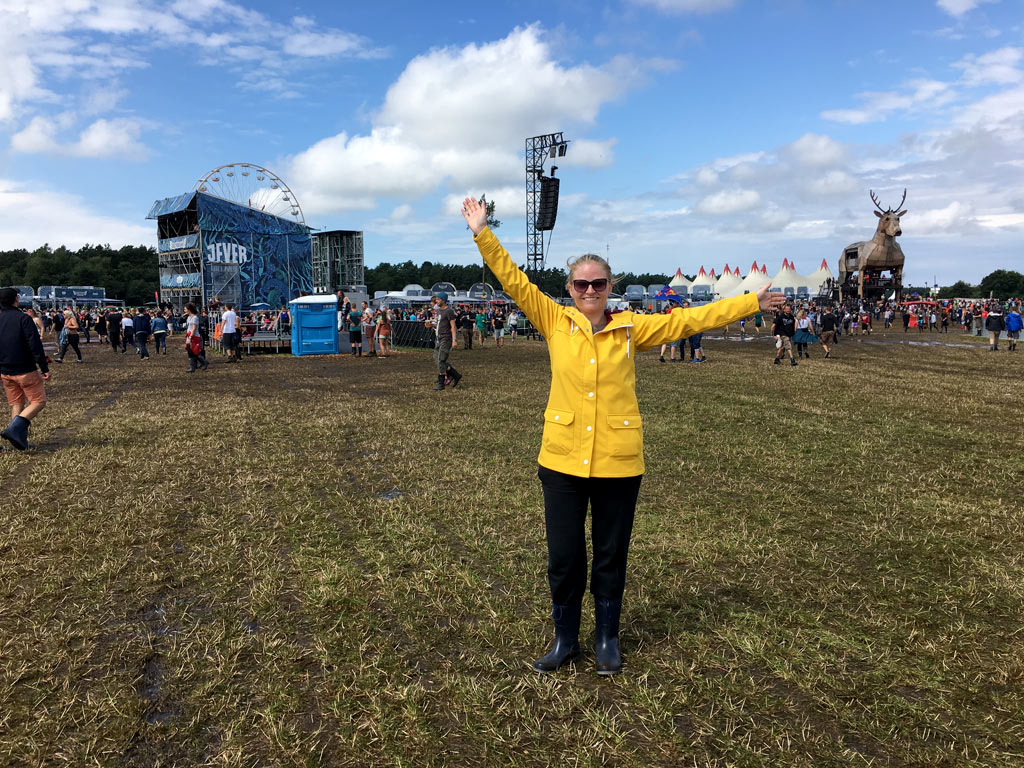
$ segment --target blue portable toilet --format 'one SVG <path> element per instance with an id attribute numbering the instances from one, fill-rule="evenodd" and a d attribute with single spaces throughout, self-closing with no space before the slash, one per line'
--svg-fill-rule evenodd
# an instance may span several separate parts
<path id="1" fill-rule="evenodd" d="M 339 354 L 339 340 L 336 321 L 337 299 L 336 295 L 307 295 L 289 301 L 292 316 L 291 337 L 291 350 L 293 355 Z"/>

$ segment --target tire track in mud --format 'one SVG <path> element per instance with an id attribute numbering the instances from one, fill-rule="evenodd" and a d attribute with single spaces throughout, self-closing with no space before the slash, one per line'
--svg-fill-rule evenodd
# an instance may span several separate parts
<path id="1" fill-rule="evenodd" d="M 70 446 L 76 433 L 114 405 L 122 395 L 133 387 L 135 380 L 127 380 L 108 394 L 108 395 L 85 410 L 80 418 L 70 426 L 62 426 L 55 428 L 48 439 L 44 442 L 37 444 L 33 450 L 22 452 L 35 458 L 53 454 Z M 20 472 L 10 479 L 5 488 L 9 496 L 15 495 L 31 478 L 31 472 Z M 17 452 L 4 440 L 3 451 Z"/>

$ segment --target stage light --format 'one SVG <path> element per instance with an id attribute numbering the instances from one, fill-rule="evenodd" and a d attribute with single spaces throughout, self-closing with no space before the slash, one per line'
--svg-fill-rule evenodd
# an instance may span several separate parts
<path id="1" fill-rule="evenodd" d="M 561 157 L 565 156 L 567 149 L 567 145 L 564 143 L 558 146 L 558 156 Z"/>
<path id="2" fill-rule="evenodd" d="M 556 156 L 557 147 L 553 145 L 550 148 L 549 153 L 549 157 L 551 158 L 555 158 Z"/>

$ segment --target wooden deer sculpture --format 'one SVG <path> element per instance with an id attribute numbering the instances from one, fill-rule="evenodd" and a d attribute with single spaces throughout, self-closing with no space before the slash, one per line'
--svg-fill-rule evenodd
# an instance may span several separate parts
<path id="1" fill-rule="evenodd" d="M 907 211 L 900 209 L 906 199 L 907 193 L 905 188 L 901 202 L 894 208 L 883 209 L 874 193 L 870 190 L 870 197 L 879 210 L 873 212 L 879 220 L 875 234 L 871 240 L 853 243 L 845 247 L 839 265 L 839 283 L 845 295 L 850 296 L 855 290 L 858 298 L 865 299 L 865 286 L 867 282 L 869 294 L 874 293 L 872 285 L 881 287 L 883 283 L 895 291 L 897 302 L 902 298 L 902 275 L 904 264 L 904 253 L 895 238 L 902 234 L 900 219 Z M 881 272 L 889 270 L 892 279 L 882 279 Z M 856 283 L 851 279 L 856 272 Z"/>

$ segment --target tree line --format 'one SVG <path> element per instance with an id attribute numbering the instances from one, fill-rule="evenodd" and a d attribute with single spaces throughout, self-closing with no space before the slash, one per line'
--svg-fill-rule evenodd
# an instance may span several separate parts
<path id="1" fill-rule="evenodd" d="M 983 278 L 978 285 L 972 285 L 964 281 L 958 281 L 950 286 L 942 287 L 938 292 L 938 298 L 986 298 L 990 296 L 1001 300 L 1024 297 L 1024 274 L 1011 270 L 996 270 Z"/>
<path id="2" fill-rule="evenodd" d="M 107 245 L 86 245 L 74 251 L 62 246 L 52 250 L 48 244 L 31 251 L 20 249 L 0 252 L 0 285 L 28 285 L 35 289 L 47 285 L 70 286 L 87 285 L 106 288 L 107 297 L 125 300 L 126 305 L 140 305 L 153 300 L 159 282 L 157 253 L 154 248 L 145 246 L 125 246 L 115 249 Z"/>

